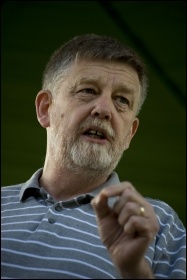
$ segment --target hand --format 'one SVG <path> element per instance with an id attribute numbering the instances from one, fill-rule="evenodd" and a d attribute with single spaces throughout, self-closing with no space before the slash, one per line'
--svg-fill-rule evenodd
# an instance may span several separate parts
<path id="1" fill-rule="evenodd" d="M 130 279 L 152 279 L 154 278 L 149 265 L 144 257 L 146 251 L 148 247 L 153 240 L 159 228 L 157 218 L 153 208 L 129 182 L 124 182 L 117 185 L 114 185 L 103 189 L 91 202 L 96 214 L 99 232 L 103 243 L 107 248 L 115 265 L 119 271 L 122 277 Z M 117 196 L 117 200 L 112 208 L 109 207 L 107 202 L 109 197 L 114 197 Z M 141 212 L 142 206 L 144 211 L 145 212 Z"/>

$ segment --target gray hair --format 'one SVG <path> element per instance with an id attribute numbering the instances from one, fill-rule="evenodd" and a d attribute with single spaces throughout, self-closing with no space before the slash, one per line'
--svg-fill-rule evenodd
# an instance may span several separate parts
<path id="1" fill-rule="evenodd" d="M 141 87 L 141 94 L 139 102 L 138 110 L 137 114 L 138 114 L 145 100 L 147 94 L 148 80 L 146 74 L 145 66 L 143 62 L 136 52 L 132 49 L 123 43 L 113 38 L 105 36 L 93 34 L 87 34 L 83 35 L 77 36 L 66 42 L 58 49 L 53 53 L 49 61 L 46 66 L 45 70 L 43 74 L 43 83 L 42 88 L 45 90 L 50 90 L 54 96 L 57 91 L 62 80 L 65 76 L 69 68 L 77 59 L 98 60 L 120 62 L 130 65 L 137 73 L 138 75 Z"/>

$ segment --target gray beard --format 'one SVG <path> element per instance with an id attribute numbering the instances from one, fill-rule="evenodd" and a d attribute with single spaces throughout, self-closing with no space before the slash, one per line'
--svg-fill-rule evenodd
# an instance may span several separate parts
<path id="1" fill-rule="evenodd" d="M 74 142 L 70 149 L 70 158 L 72 163 L 78 167 L 85 168 L 86 168 L 93 172 L 93 171 L 97 171 L 99 172 L 112 170 L 116 167 L 118 162 L 121 157 L 121 152 L 119 156 L 119 151 L 117 151 L 117 160 L 116 157 L 116 153 L 115 151 L 115 156 L 112 147 L 101 145 L 94 143 L 84 142 L 78 141 L 80 142 Z"/>
<path id="2" fill-rule="evenodd" d="M 106 145 L 102 145 L 94 143 L 86 142 L 81 141 L 81 139 L 77 140 L 72 139 L 66 139 L 67 141 L 61 145 L 61 149 L 58 149 L 52 145 L 52 151 L 51 155 L 53 158 L 55 165 L 59 168 L 63 170 L 64 167 L 72 171 L 77 174 L 83 174 L 90 177 L 88 178 L 94 177 L 99 174 L 102 175 L 109 175 L 116 167 L 121 157 L 122 157 L 123 151 L 122 147 L 115 147 L 111 143 Z"/>
<path id="3" fill-rule="evenodd" d="M 63 170 L 64 167 L 77 174 L 85 175 L 94 178 L 97 174 L 104 175 L 109 175 L 116 167 L 121 158 L 124 151 L 126 147 L 126 141 L 117 145 L 113 142 L 109 142 L 105 145 L 83 141 L 83 139 L 77 137 L 76 135 L 80 135 L 78 132 L 70 137 L 67 135 L 63 137 L 61 145 L 57 147 L 54 140 L 59 138 L 59 132 L 53 131 L 52 135 L 53 135 L 50 139 L 51 152 L 51 156 L 57 168 Z M 112 132 L 109 133 L 112 135 Z"/>

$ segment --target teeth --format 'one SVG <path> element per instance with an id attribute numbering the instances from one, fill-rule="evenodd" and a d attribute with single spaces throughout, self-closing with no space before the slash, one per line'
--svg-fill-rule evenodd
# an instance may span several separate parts
<path id="1" fill-rule="evenodd" d="M 102 136 L 103 134 L 99 132 L 97 132 L 97 135 Z"/>
<path id="2" fill-rule="evenodd" d="M 93 130 L 89 130 L 89 133 L 93 134 L 97 134 L 97 131 Z"/>
<path id="3" fill-rule="evenodd" d="M 104 135 L 100 132 L 93 130 L 89 130 L 89 134 L 90 133 L 95 135 L 96 133 L 98 136 L 102 136 Z"/>

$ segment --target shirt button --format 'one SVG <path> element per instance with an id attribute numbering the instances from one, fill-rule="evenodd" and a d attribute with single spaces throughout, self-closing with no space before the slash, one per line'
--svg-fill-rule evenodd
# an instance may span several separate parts
<path id="1" fill-rule="evenodd" d="M 58 205 L 56 205 L 55 208 L 55 210 L 59 212 L 62 211 L 62 206 Z"/>
<path id="2" fill-rule="evenodd" d="M 54 224 L 55 223 L 55 219 L 51 218 L 48 218 L 48 222 L 51 224 Z"/>

